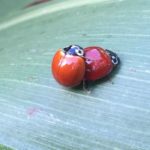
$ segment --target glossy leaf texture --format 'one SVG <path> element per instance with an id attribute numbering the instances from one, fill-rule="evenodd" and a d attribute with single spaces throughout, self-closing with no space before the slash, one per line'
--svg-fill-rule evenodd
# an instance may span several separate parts
<path id="1" fill-rule="evenodd" d="M 149 150 L 150 148 L 150 67 L 149 68 L 150 60 L 150 16 L 150 1 L 146 0 L 138 0 L 134 1 L 128 0 L 84 0 L 80 1 L 72 0 L 61 1 L 55 0 L 32 7 L 23 9 L 26 3 L 22 1 L 17 6 L 18 0 L 13 1 L 12 9 L 4 4 L 4 0 L 2 0 L 0 4 L 2 16 L 0 20 L 0 143 L 17 150 L 59 150 Z M 62 48 L 71 44 L 77 44 L 83 47 L 92 46 L 99 46 L 113 51 L 119 55 L 122 64 L 107 78 L 90 84 L 90 93 L 83 90 L 82 87 L 68 89 L 61 86 L 54 79 L 50 70 L 50 63 L 54 55 L 58 48 Z"/>

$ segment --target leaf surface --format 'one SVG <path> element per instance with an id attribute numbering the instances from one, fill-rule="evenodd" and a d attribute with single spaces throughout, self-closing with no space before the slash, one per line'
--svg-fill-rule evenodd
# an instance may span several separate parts
<path id="1" fill-rule="evenodd" d="M 53 1 L 26 9 L 22 9 L 26 2 L 20 2 L 18 7 L 16 0 L 16 5 L 13 5 L 13 9 L 7 9 L 6 5 L 0 5 L 2 9 L 0 14 L 6 14 L 1 18 L 0 27 L 0 124 L 0 143 L 19 150 L 54 150 L 58 149 L 71 150 L 150 150 L 150 104 L 149 100 L 150 96 L 150 47 L 150 16 L 150 1 L 146 0 L 139 0 L 135 1 L 127 0 L 87 0 L 77 1 L 73 0 L 59 1 Z M 121 65 L 110 77 L 94 83 L 90 85 L 91 93 L 85 92 L 82 87 L 71 89 L 65 88 L 60 85 L 53 79 L 50 66 L 53 56 L 58 48 L 67 46 L 71 44 L 77 44 L 83 47 L 94 45 L 100 46 L 114 51 L 118 54 L 121 60 Z M 5 13 L 4 9 L 9 11 Z"/>

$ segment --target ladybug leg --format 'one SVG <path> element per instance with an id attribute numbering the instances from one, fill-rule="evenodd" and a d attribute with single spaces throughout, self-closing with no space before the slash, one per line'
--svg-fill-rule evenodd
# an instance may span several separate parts
<path id="1" fill-rule="evenodd" d="M 106 51 L 111 58 L 112 62 L 115 68 L 120 62 L 120 60 L 116 53 L 115 53 L 111 51 L 106 49 L 105 51 Z"/>
<path id="2" fill-rule="evenodd" d="M 89 88 L 88 81 L 84 79 L 83 80 L 83 90 L 88 94 L 92 93 L 91 92 L 91 90 Z"/>

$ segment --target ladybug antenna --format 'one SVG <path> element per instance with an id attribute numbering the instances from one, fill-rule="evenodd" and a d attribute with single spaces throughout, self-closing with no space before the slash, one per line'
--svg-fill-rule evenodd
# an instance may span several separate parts
<path id="1" fill-rule="evenodd" d="M 120 62 L 120 60 L 116 53 L 115 53 L 111 51 L 106 49 L 105 51 L 108 53 L 111 58 L 112 62 L 115 68 Z"/>

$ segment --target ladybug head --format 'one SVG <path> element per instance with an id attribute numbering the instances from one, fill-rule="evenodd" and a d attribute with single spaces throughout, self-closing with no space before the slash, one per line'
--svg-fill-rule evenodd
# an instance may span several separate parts
<path id="1" fill-rule="evenodd" d="M 79 56 L 81 57 L 84 56 L 84 52 L 83 48 L 77 45 L 71 45 L 67 47 L 66 47 L 63 49 L 65 53 L 70 55 Z"/>
<path id="2" fill-rule="evenodd" d="M 117 53 L 116 55 L 115 53 L 111 51 L 106 49 L 106 52 L 110 55 L 112 62 L 115 68 L 120 62 L 120 60 L 118 56 L 117 57 Z"/>

